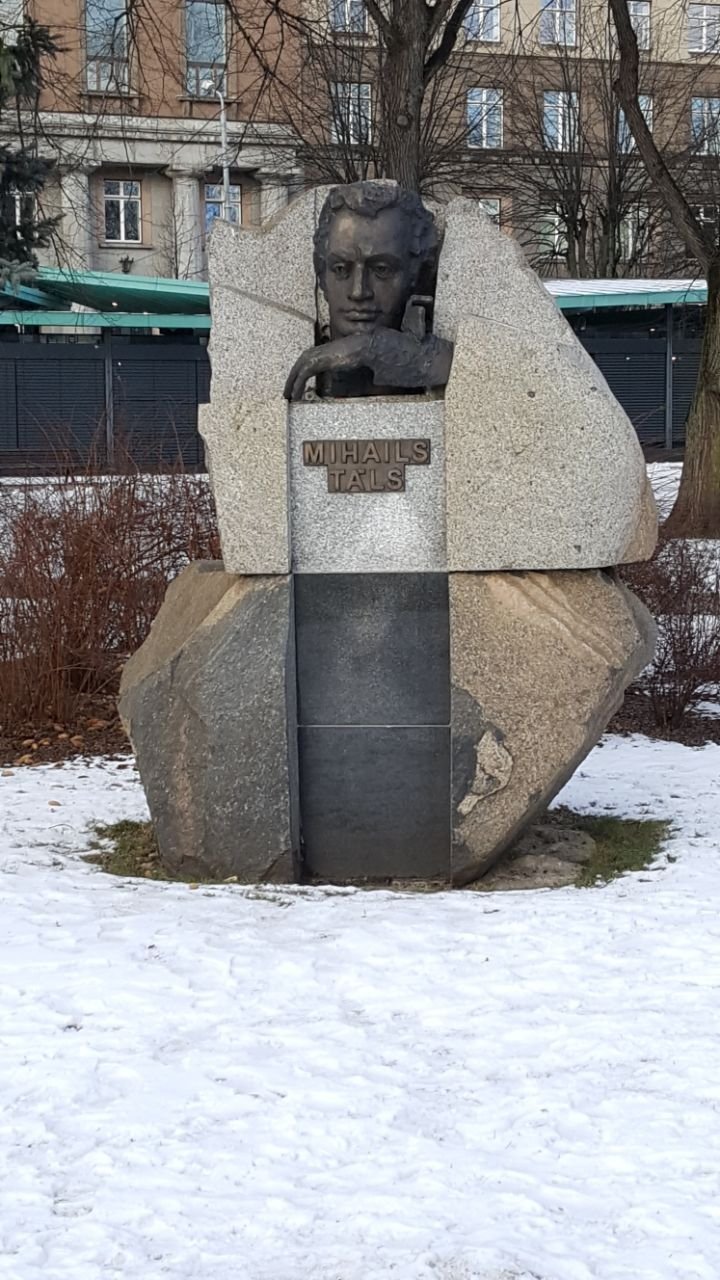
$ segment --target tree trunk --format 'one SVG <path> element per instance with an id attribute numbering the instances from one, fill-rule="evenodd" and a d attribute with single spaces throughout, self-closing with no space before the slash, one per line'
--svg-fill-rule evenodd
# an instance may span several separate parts
<path id="1" fill-rule="evenodd" d="M 422 108 L 427 35 L 424 0 L 396 0 L 393 10 L 391 39 L 387 39 L 380 88 L 381 118 L 379 122 L 379 142 L 382 176 L 394 179 L 407 190 L 419 191 L 422 174 L 421 138 Z"/>
<path id="2" fill-rule="evenodd" d="M 720 537 L 720 254 L 716 254 L 710 262 L 707 274 L 708 301 L 697 383 L 686 427 L 686 442 L 682 477 L 678 498 L 664 528 L 674 536 Z"/>

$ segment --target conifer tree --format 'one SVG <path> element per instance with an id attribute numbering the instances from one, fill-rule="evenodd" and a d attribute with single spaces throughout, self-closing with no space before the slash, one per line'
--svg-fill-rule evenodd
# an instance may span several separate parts
<path id="1" fill-rule="evenodd" d="M 48 244 L 58 219 L 44 216 L 39 198 L 47 178 L 53 167 L 53 161 L 38 156 L 38 99 L 42 81 L 44 59 L 52 57 L 58 49 L 48 29 L 27 19 L 19 28 L 0 23 L 0 283 L 9 279 L 26 278 L 37 265 L 36 249 Z"/>

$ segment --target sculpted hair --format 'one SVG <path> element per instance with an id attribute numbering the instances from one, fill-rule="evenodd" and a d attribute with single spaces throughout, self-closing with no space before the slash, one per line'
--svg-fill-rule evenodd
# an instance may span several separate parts
<path id="1" fill-rule="evenodd" d="M 316 274 L 321 283 L 325 275 L 330 225 L 334 216 L 345 208 L 363 217 L 374 218 L 384 209 L 399 208 L 405 217 L 409 228 L 408 247 L 411 254 L 416 260 L 417 274 L 434 267 L 438 248 L 438 233 L 432 214 L 425 208 L 417 194 L 403 190 L 393 183 L 359 182 L 354 184 L 335 187 L 329 193 L 323 205 L 314 239 L 314 265 Z"/>

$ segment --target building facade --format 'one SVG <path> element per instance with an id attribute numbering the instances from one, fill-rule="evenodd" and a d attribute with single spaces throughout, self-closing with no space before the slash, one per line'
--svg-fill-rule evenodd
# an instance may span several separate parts
<path id="1" fill-rule="evenodd" d="M 344 176 L 346 156 L 362 157 L 361 172 L 373 175 L 384 88 L 383 53 L 363 0 L 298 0 L 313 7 L 297 11 L 285 0 L 291 21 L 278 25 L 266 0 L 25 0 L 29 12 L 55 34 L 61 50 L 49 65 L 39 113 L 39 147 L 57 161 L 57 172 L 43 195 L 44 212 L 61 217 L 55 242 L 43 260 L 70 267 L 202 279 L 206 274 L 206 233 L 218 215 L 251 225 L 263 221 L 307 181 Z M 521 240 L 537 268 L 547 275 L 598 276 L 688 273 L 688 260 L 664 218 L 613 93 L 617 63 L 607 5 L 600 0 L 474 0 L 463 24 L 456 52 L 425 103 L 428 195 L 461 191 L 482 201 L 487 212 Z M 628 0 L 640 50 L 643 110 L 663 152 L 672 156 L 677 178 L 704 222 L 718 226 L 720 129 L 720 4 Z M 0 0 L 0 16 L 19 11 L 22 0 Z"/>

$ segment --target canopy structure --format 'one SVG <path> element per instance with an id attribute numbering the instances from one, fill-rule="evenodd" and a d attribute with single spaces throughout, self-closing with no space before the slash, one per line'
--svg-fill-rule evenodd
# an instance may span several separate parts
<path id="1" fill-rule="evenodd" d="M 707 283 L 701 279 L 605 279 L 563 280 L 557 279 L 543 282 L 562 310 L 576 311 L 624 307 L 637 308 L 649 306 L 707 304 Z"/>
<path id="2" fill-rule="evenodd" d="M 210 327 L 209 289 L 206 282 L 159 277 L 144 277 L 113 272 L 75 271 L 44 267 L 40 269 L 32 285 L 6 286 L 4 294 L 0 293 L 0 325 L 76 328 L 121 328 L 207 331 Z M 614 280 L 547 280 L 543 282 L 562 311 L 583 311 L 604 308 L 636 308 L 707 303 L 707 287 L 702 279 L 618 279 Z"/>
<path id="3" fill-rule="evenodd" d="M 0 324 L 72 328 L 113 328 L 209 330 L 210 324 L 209 290 L 207 283 L 163 277 L 144 277 L 113 272 L 75 271 L 44 267 L 39 270 L 32 285 L 6 286 L 4 295 L 0 294 Z"/>

